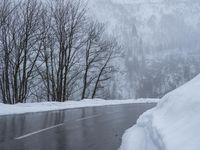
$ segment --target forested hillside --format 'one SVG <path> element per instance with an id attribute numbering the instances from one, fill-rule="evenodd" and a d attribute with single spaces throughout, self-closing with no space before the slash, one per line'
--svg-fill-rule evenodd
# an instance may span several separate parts
<path id="1" fill-rule="evenodd" d="M 200 69 L 199 65 L 200 61 L 200 57 L 199 53 L 200 49 L 200 42 L 199 38 L 200 30 L 200 17 L 199 13 L 200 9 L 200 1 L 196 0 L 190 1 L 192 0 L 90 0 L 90 7 L 99 21 L 106 23 L 108 32 L 116 36 L 123 46 L 123 50 L 124 54 L 123 59 L 117 62 L 122 73 L 116 77 L 115 88 L 117 92 L 116 95 L 123 98 L 138 97 L 159 97 L 181 85 L 199 73 Z"/>

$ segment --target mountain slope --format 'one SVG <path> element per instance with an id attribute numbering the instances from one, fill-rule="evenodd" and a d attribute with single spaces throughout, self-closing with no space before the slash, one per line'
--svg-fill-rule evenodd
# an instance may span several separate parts
<path id="1" fill-rule="evenodd" d="M 97 18 L 100 22 L 104 22 L 106 24 L 108 33 L 114 35 L 122 45 L 124 54 L 123 60 L 119 60 L 118 63 L 120 67 L 125 74 L 116 76 L 120 79 L 116 79 L 118 84 L 116 90 L 122 98 L 141 97 L 158 97 L 162 96 L 167 92 L 181 85 L 196 75 L 200 70 L 198 65 L 200 58 L 199 52 L 200 48 L 200 37 L 199 39 L 200 31 L 200 1 L 198 0 L 90 0 L 89 5 L 92 16 Z M 183 75 L 186 70 L 187 70 L 188 75 Z"/>

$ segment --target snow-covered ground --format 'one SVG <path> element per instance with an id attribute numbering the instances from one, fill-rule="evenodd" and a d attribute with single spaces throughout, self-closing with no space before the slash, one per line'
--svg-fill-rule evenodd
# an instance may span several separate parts
<path id="1" fill-rule="evenodd" d="M 179 150 L 177 149 L 184 150 L 199 150 L 200 148 L 200 87 L 200 74 L 192 80 L 181 87 L 171 92 L 162 98 L 156 107 L 144 113 L 138 120 L 136 125 L 131 128 L 127 130 L 123 136 L 122 144 L 119 150 Z"/>
<path id="2" fill-rule="evenodd" d="M 89 99 L 85 99 L 87 100 L 77 101 L 70 101 L 61 103 L 57 102 L 51 102 L 33 103 L 29 103 L 12 105 L 2 104 L 0 102 L 0 115 L 16 114 L 20 114 L 34 112 L 38 112 L 55 110 L 59 110 L 72 108 L 91 107 L 96 106 L 115 105 L 123 104 L 140 103 L 157 103 L 158 101 L 158 99 L 142 99 L 134 100 L 136 99 L 124 100 L 109 100 L 95 99 L 93 100 Z"/>

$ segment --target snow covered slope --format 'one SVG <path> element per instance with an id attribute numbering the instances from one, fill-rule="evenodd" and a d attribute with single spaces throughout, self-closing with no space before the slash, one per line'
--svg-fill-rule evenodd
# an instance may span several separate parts
<path id="1" fill-rule="evenodd" d="M 171 92 L 162 98 L 161 102 L 154 108 L 148 111 L 141 116 L 137 122 L 135 126 L 127 130 L 123 137 L 123 141 L 120 150 L 179 150 L 177 149 L 186 150 L 199 150 L 200 146 L 200 129 L 199 131 L 200 123 L 200 74 L 192 80 L 181 87 Z"/>

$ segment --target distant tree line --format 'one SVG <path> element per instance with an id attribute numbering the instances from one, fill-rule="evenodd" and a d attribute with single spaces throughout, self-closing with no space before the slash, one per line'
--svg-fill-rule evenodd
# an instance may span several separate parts
<path id="1" fill-rule="evenodd" d="M 200 59 L 200 55 L 199 50 L 191 49 L 188 53 L 187 49 L 181 51 L 176 49 L 174 50 L 161 51 L 162 48 L 154 49 L 154 53 L 148 53 L 147 49 L 145 49 L 143 44 L 141 40 L 136 44 L 138 46 L 134 50 L 134 54 L 128 53 L 126 57 L 132 57 L 132 60 L 126 59 L 126 64 L 129 70 L 129 75 L 133 85 L 134 86 L 135 98 L 160 98 L 169 92 L 177 88 L 190 80 L 196 76 L 200 71 L 200 65 L 199 67 Z"/>
<path id="2" fill-rule="evenodd" d="M 47 2 L 36 0 L 22 0 L 18 1 L 6 0 L 1 0 L 0 3 L 0 98 L 3 102 L 8 104 L 23 103 L 30 99 L 62 102 L 73 99 L 97 98 L 108 98 L 110 95 L 103 95 L 111 79 L 116 70 L 112 62 L 117 55 L 119 47 L 115 39 L 105 34 L 105 25 L 89 18 L 87 4 L 79 0 L 58 0 Z"/>

